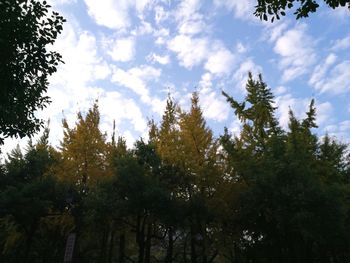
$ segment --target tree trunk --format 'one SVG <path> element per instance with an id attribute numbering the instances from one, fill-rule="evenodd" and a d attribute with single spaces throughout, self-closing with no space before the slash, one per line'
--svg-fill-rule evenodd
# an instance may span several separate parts
<path id="1" fill-rule="evenodd" d="M 118 263 L 125 263 L 125 235 L 126 234 L 122 233 L 119 238 L 119 252 Z"/>
<path id="2" fill-rule="evenodd" d="M 191 223 L 191 234 L 190 232 L 191 236 L 191 263 L 197 263 L 196 246 L 196 235 L 195 235 L 193 223 Z"/>
<path id="3" fill-rule="evenodd" d="M 151 253 L 151 241 L 152 223 L 149 223 L 147 226 L 147 235 L 146 239 L 145 254 L 145 261 L 143 262 L 147 263 L 150 263 Z"/>
<path id="4" fill-rule="evenodd" d="M 108 230 L 104 229 L 102 235 L 101 246 L 100 251 L 99 262 L 103 263 L 105 262 L 106 252 L 106 246 L 108 235 Z"/>
<path id="5" fill-rule="evenodd" d="M 142 221 L 141 218 L 141 216 L 138 216 L 137 219 L 136 239 L 138 246 L 138 263 L 144 263 L 145 251 L 145 229 L 146 219 L 145 217 Z"/>
<path id="6" fill-rule="evenodd" d="M 29 262 L 29 255 L 32 243 L 33 243 L 33 238 L 37 228 L 37 222 L 35 222 L 31 224 L 29 231 L 27 231 L 27 237 L 25 245 L 24 260 L 24 262 Z"/>
<path id="7" fill-rule="evenodd" d="M 168 229 L 168 245 L 166 257 L 165 262 L 168 263 L 172 263 L 173 259 L 173 241 L 174 243 L 173 236 L 173 229 L 174 228 L 170 227 Z"/>
<path id="8" fill-rule="evenodd" d="M 109 245 L 108 258 L 108 263 L 112 263 L 113 254 L 114 238 L 114 232 L 112 229 L 111 233 Z"/>

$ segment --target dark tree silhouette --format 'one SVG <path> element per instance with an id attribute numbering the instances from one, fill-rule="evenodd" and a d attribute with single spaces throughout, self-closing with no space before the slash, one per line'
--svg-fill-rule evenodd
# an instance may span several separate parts
<path id="1" fill-rule="evenodd" d="M 280 16 L 285 16 L 285 10 L 287 9 L 296 8 L 294 14 L 297 19 L 308 17 L 310 13 L 316 12 L 320 5 L 319 2 L 321 1 L 311 0 L 257 0 L 257 4 L 255 8 L 255 15 L 262 19 L 267 21 L 270 16 L 272 22 L 276 19 L 280 19 Z M 348 7 L 350 12 L 350 0 L 324 0 L 325 4 L 329 7 L 333 9 L 340 7 Z"/>
<path id="2" fill-rule="evenodd" d="M 0 81 L 1 85 L 0 92 L 0 144 L 2 144 L 5 137 L 23 137 L 27 135 L 31 135 L 39 130 L 43 122 L 35 116 L 35 111 L 46 107 L 50 100 L 45 94 L 48 87 L 48 76 L 54 73 L 57 69 L 58 64 L 62 62 L 60 53 L 48 50 L 49 46 L 53 44 L 62 30 L 62 25 L 66 20 L 56 12 L 49 11 L 50 7 L 45 1 L 29 0 L 1 0 L 0 5 Z"/>

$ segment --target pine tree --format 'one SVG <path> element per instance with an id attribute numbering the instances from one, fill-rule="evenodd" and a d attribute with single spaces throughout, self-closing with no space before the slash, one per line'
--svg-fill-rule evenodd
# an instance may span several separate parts
<path id="1" fill-rule="evenodd" d="M 281 130 L 275 117 L 275 113 L 276 107 L 273 106 L 274 102 L 274 97 L 271 91 L 263 81 L 261 75 L 259 75 L 258 80 L 254 80 L 252 74 L 249 73 L 246 86 L 247 94 L 244 102 L 240 103 L 236 101 L 225 92 L 223 94 L 234 110 L 236 115 L 242 123 L 243 127 L 241 134 L 241 138 L 244 142 L 245 145 L 250 147 L 257 152 L 262 151 L 269 137 L 274 134 L 279 134 Z"/>

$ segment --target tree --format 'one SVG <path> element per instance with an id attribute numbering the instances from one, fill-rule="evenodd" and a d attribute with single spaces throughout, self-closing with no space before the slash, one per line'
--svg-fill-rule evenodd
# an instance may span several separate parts
<path id="1" fill-rule="evenodd" d="M 46 107 L 50 101 L 49 97 L 44 95 L 48 87 L 48 77 L 56 71 L 58 64 L 62 62 L 60 53 L 48 50 L 62 30 L 62 25 L 66 20 L 56 12 L 49 12 L 50 7 L 45 1 L 31 0 L 2 0 L 0 3 L 0 42 L 1 46 L 0 55 L 0 80 L 1 84 L 0 93 L 0 146 L 6 137 L 20 137 L 29 136 L 38 131 L 43 126 L 43 121 L 39 119 L 35 116 L 35 112 Z"/>
<path id="2" fill-rule="evenodd" d="M 18 147 L 10 153 L 5 165 L 4 173 L 1 177 L 0 190 L 0 245 L 1 249 L 0 262 L 60 262 L 62 259 L 62 255 L 64 247 L 65 237 L 71 226 L 71 221 L 65 211 L 65 198 L 66 186 L 58 182 L 50 172 L 50 166 L 54 165 L 57 161 L 55 151 L 48 143 L 48 130 L 46 129 L 43 135 L 38 142 L 34 145 L 30 142 L 24 155 Z"/>
<path id="3" fill-rule="evenodd" d="M 290 110 L 289 131 L 283 131 L 274 117 L 273 97 L 270 91 L 263 85 L 261 79 L 255 82 L 249 75 L 246 100 L 240 104 L 225 94 L 237 116 L 242 121 L 243 127 L 241 134 L 232 139 L 227 131 L 222 138 L 222 145 L 225 150 L 232 182 L 238 183 L 243 180 L 246 184 L 240 191 L 238 200 L 239 204 L 232 214 L 232 224 L 239 226 L 232 229 L 232 234 L 239 234 L 239 238 L 235 238 L 234 261 L 245 262 L 348 262 L 349 254 L 346 247 L 349 243 L 349 232 L 347 224 L 349 219 L 347 201 L 349 188 L 346 184 L 346 172 L 345 149 L 343 145 L 331 141 L 327 136 L 321 145 L 316 135 L 312 133 L 312 129 L 317 127 L 316 122 L 316 110 L 312 99 L 304 120 L 298 120 Z"/>
<path id="4" fill-rule="evenodd" d="M 259 75 L 258 80 L 254 80 L 252 74 L 249 73 L 246 86 L 247 94 L 244 102 L 240 103 L 236 101 L 225 92 L 223 94 L 234 110 L 236 115 L 243 125 L 241 134 L 240 142 L 244 144 L 244 146 L 249 148 L 255 152 L 262 152 L 264 149 L 269 138 L 274 134 L 279 134 L 281 131 L 276 120 L 275 115 L 274 98 L 271 91 L 263 81 L 261 75 Z"/>
<path id="5" fill-rule="evenodd" d="M 199 103 L 199 97 L 197 92 L 193 92 L 191 100 L 191 107 L 189 111 L 181 114 L 179 122 L 180 130 L 180 147 L 178 153 L 185 178 L 185 191 L 184 193 L 188 200 L 188 214 L 187 218 L 189 227 L 189 231 L 191 250 L 191 263 L 198 262 L 199 258 L 203 263 L 212 262 L 218 253 L 212 245 L 213 241 L 212 234 L 213 232 L 210 225 L 213 217 L 213 210 L 210 205 L 217 193 L 217 188 L 221 181 L 221 172 L 217 164 L 217 158 L 218 144 L 212 133 L 211 129 L 207 125 L 202 113 Z"/>
<path id="6" fill-rule="evenodd" d="M 272 23 L 275 19 L 280 19 L 280 16 L 286 16 L 285 10 L 290 9 L 296 6 L 297 7 L 294 13 L 297 19 L 308 17 L 310 13 L 314 13 L 320 7 L 319 1 L 313 0 L 257 0 L 257 4 L 255 7 L 255 16 L 256 16 L 267 21 L 270 15 Z M 333 9 L 340 7 L 348 7 L 350 12 L 350 0 L 324 0 L 327 6 Z"/>
<path id="7" fill-rule="evenodd" d="M 109 162 L 109 148 L 106 142 L 106 136 L 99 130 L 100 116 L 97 103 L 96 102 L 84 117 L 80 111 L 77 115 L 76 127 L 71 128 L 65 119 L 63 120 L 64 136 L 63 140 L 61 143 L 61 151 L 62 157 L 61 166 L 58 170 L 58 177 L 59 177 L 79 187 L 82 192 L 86 192 L 87 188 L 96 185 L 96 182 L 111 173 Z"/>

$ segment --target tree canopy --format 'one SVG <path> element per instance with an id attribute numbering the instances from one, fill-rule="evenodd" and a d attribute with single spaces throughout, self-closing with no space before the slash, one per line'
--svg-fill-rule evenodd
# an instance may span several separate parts
<path id="1" fill-rule="evenodd" d="M 31 0 L 4 0 L 0 2 L 0 41 L 1 45 L 0 56 L 0 80 L 1 84 L 0 93 L 0 144 L 2 144 L 5 137 L 23 137 L 27 135 L 31 135 L 36 132 L 42 127 L 43 121 L 36 117 L 35 112 L 42 109 L 47 106 L 50 100 L 45 94 L 48 87 L 48 77 L 55 72 L 59 63 L 62 62 L 60 54 L 54 51 L 48 50 L 62 30 L 62 24 L 66 20 L 56 12 L 50 11 L 50 7 L 45 1 Z"/>
<path id="2" fill-rule="evenodd" d="M 109 141 L 99 127 L 100 117 L 97 102 L 85 113 L 78 112 L 74 126 L 63 120 L 64 137 L 57 150 L 48 143 L 49 132 L 47 128 L 36 143 L 30 141 L 24 151 L 17 147 L 9 155 L 5 164 L 0 165 L 0 262 L 62 262 L 67 238 L 72 232 L 77 236 L 73 256 L 74 262 L 124 263 L 129 262 L 148 263 L 155 262 L 178 263 L 233 263 L 289 263 L 302 262 L 319 263 L 350 262 L 350 164 L 348 146 L 327 135 L 320 137 L 313 132 L 317 129 L 315 100 L 311 101 L 304 118 L 299 120 L 290 109 L 288 127 L 282 127 L 278 120 L 273 94 L 261 76 L 255 77 L 249 73 L 244 101 L 239 102 L 227 93 L 223 93 L 242 127 L 241 131 L 233 135 L 225 127 L 224 134 L 217 138 L 205 121 L 200 104 L 199 93 L 192 93 L 190 110 L 184 111 L 169 95 L 163 116 L 159 122 L 149 121 L 149 141 L 141 139 L 128 149 L 125 140 L 120 137 Z"/>
<path id="3" fill-rule="evenodd" d="M 272 22 L 276 19 L 278 20 L 282 16 L 286 16 L 286 10 L 291 9 L 295 9 L 294 14 L 297 19 L 308 17 L 311 13 L 315 13 L 320 6 L 320 1 L 312 0 L 257 0 L 257 4 L 255 7 L 255 15 L 262 19 L 267 21 L 270 17 Z M 350 0 L 324 0 L 324 4 L 330 8 L 335 9 L 341 7 L 348 7 L 350 12 Z"/>

